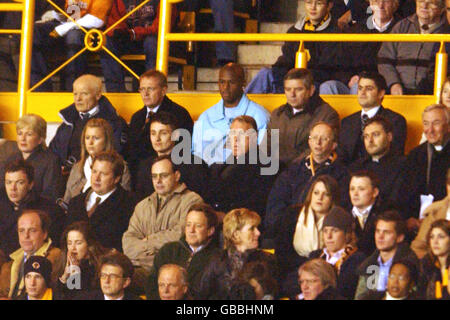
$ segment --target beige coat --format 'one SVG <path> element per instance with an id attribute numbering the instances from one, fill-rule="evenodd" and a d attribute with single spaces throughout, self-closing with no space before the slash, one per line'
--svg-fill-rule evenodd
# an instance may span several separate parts
<path id="1" fill-rule="evenodd" d="M 419 259 L 421 259 L 426 255 L 428 246 L 427 243 L 427 235 L 433 222 L 442 219 L 446 219 L 446 215 L 450 204 L 450 196 L 448 195 L 447 197 L 439 201 L 432 203 L 429 207 L 425 209 L 424 214 L 426 217 L 422 222 L 420 228 L 416 237 L 411 244 L 411 249 L 415 252 Z"/>
<path id="2" fill-rule="evenodd" d="M 168 242 L 179 240 L 182 234 L 182 230 L 186 215 L 190 207 L 194 204 L 202 202 L 202 198 L 197 194 L 187 189 L 185 184 L 181 183 L 162 203 L 158 212 L 157 209 L 157 196 L 156 192 L 144 199 L 136 205 L 134 212 L 130 220 L 128 229 L 124 234 L 122 239 L 123 249 L 124 253 L 129 257 L 135 266 L 140 266 L 149 271 L 153 264 L 154 257 L 161 247 Z"/>
<path id="3" fill-rule="evenodd" d="M 83 188 L 87 181 L 87 180 L 84 174 L 84 169 L 83 166 L 85 165 L 80 163 L 82 162 L 77 162 L 72 168 L 67 182 L 66 189 L 63 200 L 67 203 L 73 198 L 82 193 Z M 127 191 L 131 191 L 131 176 L 128 167 L 126 163 L 124 163 L 124 172 L 122 176 L 121 182 L 121 186 Z"/>
<path id="4" fill-rule="evenodd" d="M 4 264 L 1 269 L 0 276 L 0 297 L 7 297 L 11 298 L 13 293 L 14 288 L 19 278 L 20 267 L 21 267 L 24 257 L 24 253 L 23 249 L 18 249 L 17 251 L 13 252 L 10 256 L 12 260 Z M 33 255 L 38 256 L 43 256 L 47 258 L 52 264 L 53 267 L 58 263 L 61 256 L 61 250 L 57 248 L 51 246 L 51 239 L 45 242 L 41 248 L 36 251 Z M 18 295 L 20 295 L 24 288 L 24 280 L 23 277 L 19 285 Z M 52 277 L 51 276 L 52 282 L 56 281 L 58 274 L 57 276 L 56 268 L 53 268 Z"/>

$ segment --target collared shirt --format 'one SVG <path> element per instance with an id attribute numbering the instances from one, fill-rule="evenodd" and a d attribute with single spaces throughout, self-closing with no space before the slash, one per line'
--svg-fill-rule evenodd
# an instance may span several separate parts
<path id="1" fill-rule="evenodd" d="M 393 257 L 384 263 L 383 264 L 382 260 L 380 255 L 377 260 L 379 268 L 378 278 L 377 285 L 377 291 L 385 291 L 387 287 L 388 278 L 390 269 L 393 262 Z"/>
<path id="2" fill-rule="evenodd" d="M 147 112 L 146 117 L 147 119 L 148 117 L 150 112 L 156 113 L 158 110 L 160 106 L 159 104 L 158 106 L 157 106 L 153 108 L 146 107 Z"/>
<path id="3" fill-rule="evenodd" d="M 191 246 L 189 244 L 190 249 L 191 249 L 193 254 L 195 254 L 200 251 L 205 247 L 205 245 L 201 245 L 195 249 Z"/>
<path id="4" fill-rule="evenodd" d="M 380 108 L 380 106 L 376 106 L 378 107 L 374 107 L 367 111 L 362 110 L 361 113 L 361 118 L 365 113 L 369 118 L 369 119 L 374 117 Z"/>
<path id="5" fill-rule="evenodd" d="M 124 296 L 123 294 L 121 297 L 120 297 L 116 299 L 112 299 L 105 295 L 104 296 L 104 300 L 123 300 Z"/>
<path id="6" fill-rule="evenodd" d="M 97 204 L 99 205 L 105 201 L 116 189 L 115 187 L 114 189 L 106 194 L 102 195 L 98 195 L 94 190 L 90 195 L 88 201 L 87 200 L 86 210 L 89 211 L 95 203 L 97 197 L 100 197 L 101 201 Z"/>
<path id="7" fill-rule="evenodd" d="M 374 17 L 372 15 L 373 25 L 377 31 L 379 31 L 381 33 L 387 30 L 388 29 L 390 24 L 392 23 L 393 19 L 392 19 L 382 27 L 378 26 L 376 22 Z"/>
<path id="8" fill-rule="evenodd" d="M 90 110 L 86 112 L 79 112 L 80 118 L 83 119 L 81 115 L 82 113 L 85 114 L 89 114 L 89 118 L 90 118 L 96 114 L 100 111 L 99 106 L 100 105 L 97 105 Z"/>
<path id="9" fill-rule="evenodd" d="M 385 301 L 386 300 L 404 300 L 408 297 L 407 296 L 399 298 L 395 298 L 393 297 L 386 291 Z"/>
<path id="10" fill-rule="evenodd" d="M 91 185 L 91 176 L 92 170 L 91 171 L 92 162 L 93 158 L 90 156 L 86 159 L 84 166 L 83 171 L 84 169 L 84 174 L 86 178 L 86 182 L 82 190 L 83 193 L 87 191 Z"/>
<path id="11" fill-rule="evenodd" d="M 450 207 L 449 205 L 447 209 L 446 220 L 450 221 Z"/>
<path id="12" fill-rule="evenodd" d="M 373 204 L 369 206 L 362 212 L 360 212 L 358 208 L 354 206 L 353 205 L 352 212 L 353 216 L 358 219 L 359 222 L 362 229 L 364 228 L 365 224 L 366 223 L 371 210 L 373 206 Z"/>
<path id="13" fill-rule="evenodd" d="M 229 130 L 231 118 L 225 116 L 225 108 L 222 98 L 218 103 L 202 113 L 194 125 L 192 144 L 192 153 L 201 158 L 209 165 L 213 163 L 224 163 L 231 154 L 231 150 L 226 149 L 226 140 Z M 262 142 L 270 115 L 268 111 L 258 104 L 252 101 L 244 94 L 236 107 L 232 108 L 234 116 L 243 115 L 247 115 L 252 117 L 256 120 L 258 132 L 258 143 Z"/>
<path id="14" fill-rule="evenodd" d="M 292 108 L 293 114 L 294 116 L 296 114 L 304 111 L 304 108 L 299 109 L 295 108 Z"/>
<path id="15" fill-rule="evenodd" d="M 345 248 L 342 249 L 335 253 L 336 254 L 331 255 L 329 254 L 327 249 L 325 248 L 324 247 L 323 251 L 325 255 L 326 259 L 326 262 L 334 266 L 341 258 L 345 250 Z"/>

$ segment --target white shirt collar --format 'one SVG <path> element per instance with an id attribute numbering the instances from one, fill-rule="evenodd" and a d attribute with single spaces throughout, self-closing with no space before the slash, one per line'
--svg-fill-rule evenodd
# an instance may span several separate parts
<path id="1" fill-rule="evenodd" d="M 450 207 L 449 205 L 447 209 L 446 220 L 450 221 Z"/>
<path id="2" fill-rule="evenodd" d="M 89 114 L 89 117 L 91 117 L 98 113 L 99 111 L 99 105 L 96 105 L 96 106 L 92 108 L 92 109 L 87 112 L 79 112 L 80 116 L 81 119 L 81 113 L 87 114 L 85 113 Z"/>
<path id="3" fill-rule="evenodd" d="M 116 189 L 115 187 L 113 190 L 108 193 L 103 195 L 98 195 L 94 190 L 90 195 L 86 205 L 86 210 L 88 211 L 94 206 L 97 197 L 100 197 L 101 201 L 97 204 L 99 205 L 105 201 Z"/>
<path id="4" fill-rule="evenodd" d="M 385 300 L 405 300 L 407 297 L 396 298 L 392 297 L 386 290 L 386 295 Z"/>
<path id="5" fill-rule="evenodd" d="M 382 27 L 378 26 L 374 18 L 374 16 L 372 16 L 373 24 L 373 25 L 377 31 L 379 31 L 381 33 L 387 30 L 390 24 L 392 23 L 393 19 L 392 19 L 386 24 Z"/>
<path id="6" fill-rule="evenodd" d="M 359 209 L 357 207 L 353 206 L 352 211 L 353 216 L 355 217 L 360 216 L 360 217 L 364 216 L 368 216 L 373 206 L 373 204 L 371 205 L 369 205 L 363 212 L 359 211 Z"/>
<path id="7" fill-rule="evenodd" d="M 369 119 L 375 116 L 378 111 L 380 108 L 380 106 L 376 106 L 378 107 L 374 107 L 367 111 L 361 110 L 361 118 L 365 113 L 369 118 Z"/>
<path id="8" fill-rule="evenodd" d="M 104 300 L 123 300 L 124 296 L 123 294 L 121 297 L 120 297 L 116 299 L 112 299 L 105 295 L 104 296 Z"/>
<path id="9" fill-rule="evenodd" d="M 160 106 L 159 104 L 158 106 L 157 106 L 153 108 L 146 107 L 147 111 L 146 117 L 148 117 L 148 115 L 151 111 L 152 112 L 156 113 L 158 110 Z"/>
<path id="10" fill-rule="evenodd" d="M 91 168 L 92 162 L 92 158 L 90 155 L 86 160 L 84 166 L 84 173 L 86 180 L 86 182 L 84 186 L 82 191 L 83 193 L 87 191 L 91 185 L 91 175 L 92 171 Z"/>
<path id="11" fill-rule="evenodd" d="M 194 254 L 202 250 L 205 246 L 206 245 L 201 245 L 195 249 L 191 246 L 189 245 L 190 248 Z"/>

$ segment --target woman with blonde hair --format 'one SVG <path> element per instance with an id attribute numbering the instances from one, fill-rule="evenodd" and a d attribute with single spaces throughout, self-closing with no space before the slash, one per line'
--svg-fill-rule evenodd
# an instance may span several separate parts
<path id="1" fill-rule="evenodd" d="M 258 229 L 261 219 L 259 215 L 255 212 L 245 208 L 241 208 L 232 210 L 225 215 L 223 222 L 223 228 L 224 250 L 212 258 L 206 268 L 200 283 L 199 294 L 200 299 L 218 300 L 229 299 L 233 284 L 239 283 L 239 275 L 245 264 L 255 261 L 265 261 L 269 265 L 269 269 L 274 278 L 277 278 L 278 273 L 274 256 L 257 249 L 260 233 Z"/>
<path id="2" fill-rule="evenodd" d="M 106 151 L 110 151 L 114 149 L 113 144 L 113 131 L 111 126 L 106 120 L 99 118 L 93 118 L 88 121 L 83 129 L 81 137 L 81 159 L 72 168 L 68 179 L 64 196 L 64 202 L 67 203 L 73 198 L 79 194 L 88 190 L 91 185 L 90 176 L 91 178 L 91 167 L 94 157 L 101 152 Z M 124 172 L 122 176 L 121 185 L 125 190 L 130 191 L 130 174 L 127 166 L 125 162 Z"/>
<path id="3" fill-rule="evenodd" d="M 328 175 L 321 175 L 314 180 L 309 190 L 304 203 L 300 205 L 291 206 L 287 210 L 278 226 L 275 241 L 275 252 L 278 261 L 284 261 L 281 265 L 281 273 L 284 278 L 281 283 L 281 295 L 290 296 L 294 295 L 298 288 L 295 284 L 296 274 L 299 266 L 308 260 L 310 253 L 324 247 L 322 227 L 325 216 L 339 203 L 339 189 L 338 184 L 335 179 Z"/>
<path id="4" fill-rule="evenodd" d="M 24 160 L 33 166 L 34 170 L 34 182 L 33 189 L 39 195 L 53 202 L 61 195 L 61 188 L 62 182 L 61 171 L 61 167 L 57 156 L 52 153 L 47 147 L 45 142 L 46 138 L 47 128 L 46 122 L 41 116 L 34 114 L 26 114 L 19 119 L 16 123 L 17 141 L 18 152 L 11 155 L 6 162 L 17 160 Z M 2 168 L 1 177 L 2 183 L 4 178 L 4 168 Z"/>

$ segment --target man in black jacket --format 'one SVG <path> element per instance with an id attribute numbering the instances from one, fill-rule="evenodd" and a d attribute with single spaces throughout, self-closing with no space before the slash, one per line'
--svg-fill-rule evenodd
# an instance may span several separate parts
<path id="1" fill-rule="evenodd" d="M 218 226 L 218 219 L 216 214 L 212 207 L 206 204 L 195 204 L 190 209 L 186 217 L 184 234 L 179 241 L 167 243 L 160 250 L 155 257 L 153 266 L 146 287 L 146 293 L 147 299 L 160 299 L 158 292 L 158 276 L 160 268 L 164 265 L 169 264 L 176 264 L 185 268 L 187 272 L 188 290 L 189 295 L 195 298 L 197 297 L 201 278 L 204 270 L 209 261 L 210 257 L 220 251 L 218 240 L 218 234 L 216 230 Z"/>
<path id="2" fill-rule="evenodd" d="M 150 131 L 150 121 L 154 113 L 165 112 L 172 114 L 177 121 L 176 128 L 181 128 L 187 130 L 192 136 L 193 126 L 193 121 L 189 113 L 186 109 L 169 99 L 166 95 L 168 89 L 166 76 L 162 72 L 155 70 L 149 70 L 141 75 L 140 82 L 139 91 L 144 104 L 143 108 L 134 113 L 131 119 L 130 124 L 129 147 L 128 156 L 129 167 L 133 177 L 135 175 L 139 161 L 148 157 L 156 155 L 156 152 L 152 146 L 149 139 Z"/>
<path id="3" fill-rule="evenodd" d="M 127 143 L 128 127 L 124 119 L 118 115 L 115 109 L 106 97 L 103 96 L 101 90 L 102 86 L 102 82 L 100 78 L 89 74 L 85 74 L 75 80 L 73 85 L 74 103 L 68 107 L 61 110 L 59 114 L 63 122 L 58 128 L 56 134 L 49 145 L 49 149 L 55 153 L 59 158 L 65 171 L 69 172 L 72 165 L 80 160 L 81 146 L 81 136 L 84 126 L 90 118 L 102 118 L 109 122 L 113 130 L 113 143 L 115 150 L 121 153 L 125 152 L 124 147 Z"/>
<path id="4" fill-rule="evenodd" d="M 389 109 L 383 108 L 382 103 L 386 90 L 386 81 L 379 73 L 373 72 L 362 72 L 359 76 L 357 99 L 363 110 L 342 119 L 340 132 L 338 149 L 337 151 L 340 158 L 347 166 L 355 161 L 367 155 L 362 138 L 362 131 L 368 119 L 373 118 L 375 115 L 384 117 L 390 121 L 393 127 L 393 136 L 391 148 L 394 153 L 398 155 L 403 155 L 406 138 L 406 121 L 403 116 Z"/>
<path id="5" fill-rule="evenodd" d="M 123 158 L 114 151 L 103 152 L 96 156 L 92 165 L 91 188 L 71 200 L 69 204 L 66 225 L 76 221 L 88 221 L 96 237 L 100 244 L 107 248 L 114 248 L 122 252 L 122 235 L 127 230 L 129 221 L 133 212 L 136 203 L 132 195 L 120 186 L 121 177 L 124 169 Z"/>
<path id="6" fill-rule="evenodd" d="M 51 219 L 51 223 L 49 235 L 55 245 L 58 245 L 63 227 L 64 219 L 64 215 L 56 204 L 46 199 L 41 197 L 33 191 L 33 187 L 34 171 L 31 165 L 22 160 L 16 160 L 6 164 L 5 169 L 5 189 L 0 192 L 0 249 L 4 254 L 8 256 L 13 252 L 20 248 L 17 232 L 17 221 L 23 210 L 28 209 L 37 209 L 42 210 L 48 213 Z"/>

